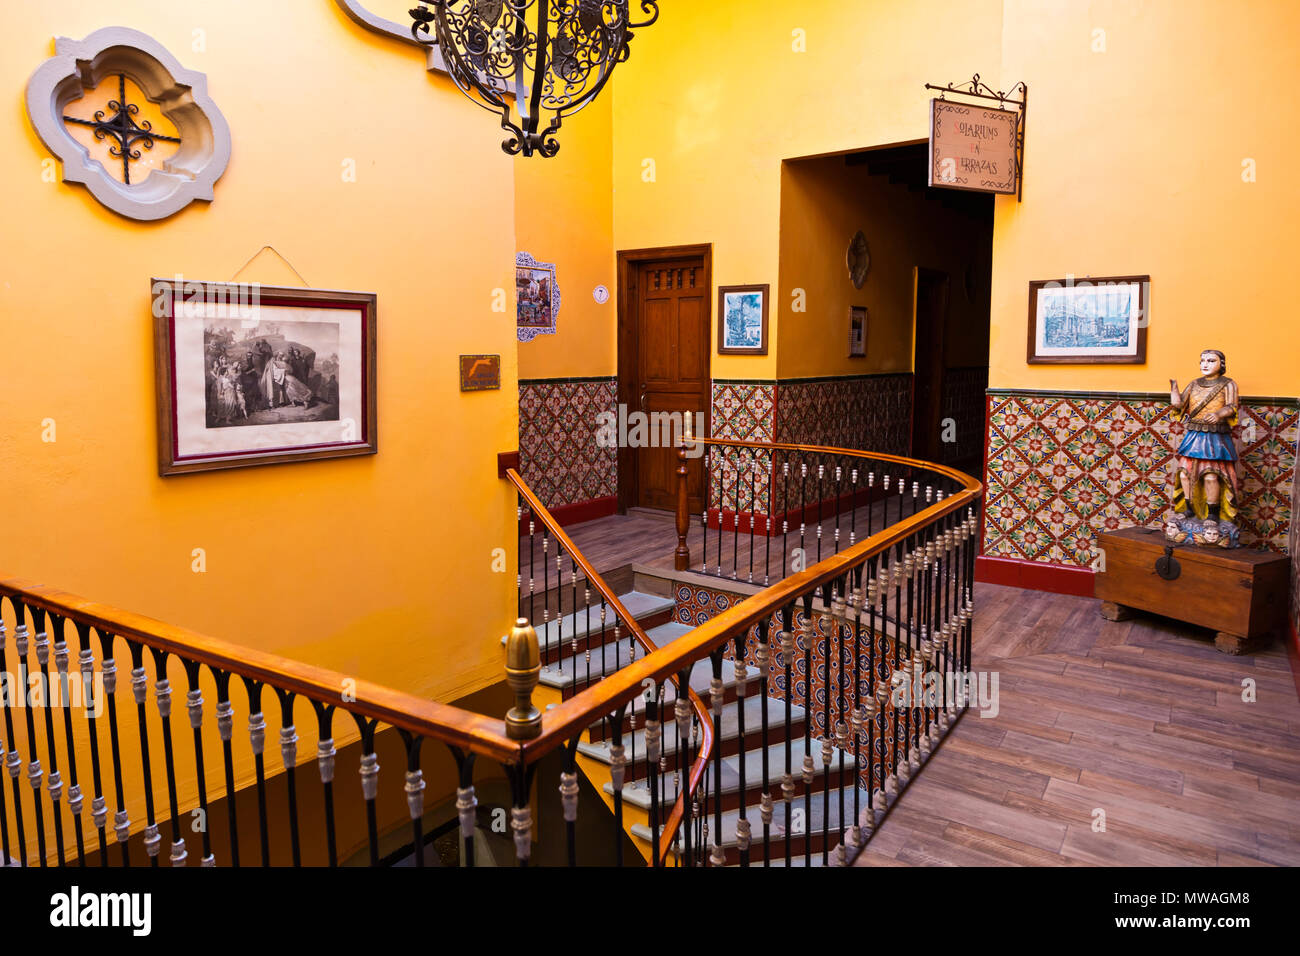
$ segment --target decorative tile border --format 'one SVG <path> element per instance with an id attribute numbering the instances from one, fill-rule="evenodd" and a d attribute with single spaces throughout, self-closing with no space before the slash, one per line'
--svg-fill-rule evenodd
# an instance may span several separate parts
<path id="1" fill-rule="evenodd" d="M 548 509 L 617 495 L 617 448 L 600 448 L 595 441 L 597 413 L 617 410 L 617 380 L 613 377 L 519 380 L 519 434 L 520 474 Z"/>
<path id="2" fill-rule="evenodd" d="M 1145 394 L 1040 393 L 989 389 L 983 555 L 1088 567 L 1094 562 L 1096 533 L 1136 525 L 1157 527 L 1172 503 L 1172 483 L 1167 470 L 1183 431 L 1182 423 L 1171 421 L 1168 400 Z M 1246 399 L 1242 400 L 1240 423 L 1233 433 L 1241 450 L 1242 544 L 1286 551 L 1292 522 L 1292 502 L 1300 412 L 1296 399 Z"/>

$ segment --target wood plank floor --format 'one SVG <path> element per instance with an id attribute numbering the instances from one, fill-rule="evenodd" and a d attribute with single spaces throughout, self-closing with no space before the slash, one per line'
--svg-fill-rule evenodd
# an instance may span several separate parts
<path id="1" fill-rule="evenodd" d="M 1229 657 L 1215 650 L 1209 632 L 1143 614 L 1125 623 L 1101 620 L 1097 601 L 983 584 L 976 587 L 974 667 L 998 674 L 999 712 L 984 719 L 972 708 L 919 775 L 858 860 L 858 865 L 1300 865 L 1300 704 L 1285 648 L 1279 643 L 1256 655 Z M 675 534 L 669 517 L 634 515 L 603 518 L 567 530 L 599 570 L 634 563 L 671 569 Z M 702 531 L 693 526 L 689 543 L 698 568 Z M 749 553 L 743 535 L 737 562 L 743 580 Z M 1256 701 L 1242 701 L 1244 680 L 1254 681 Z M 730 572 L 731 535 L 723 538 L 723 565 Z M 716 532 L 710 532 L 709 561 L 715 564 Z M 1105 813 L 1105 831 L 1094 829 L 1098 809 Z"/>
<path id="2" fill-rule="evenodd" d="M 999 674 L 998 715 L 982 719 L 972 708 L 916 779 L 857 861 L 859 866 L 896 865 L 1300 865 L 1300 703 L 1285 649 L 1280 643 L 1257 655 L 1232 658 L 1215 651 L 1209 632 L 1145 615 L 1123 622 L 1102 621 L 1096 601 L 982 584 L 976 587 L 974 668 Z M 1254 681 L 1256 701 L 1243 702 L 1243 680 Z M 1093 827 L 1104 811 L 1105 832 Z"/>

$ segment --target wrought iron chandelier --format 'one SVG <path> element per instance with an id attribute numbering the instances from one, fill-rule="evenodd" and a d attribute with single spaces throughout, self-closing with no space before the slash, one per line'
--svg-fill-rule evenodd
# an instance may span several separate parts
<path id="1" fill-rule="evenodd" d="M 593 101 L 609 81 L 615 66 L 628 58 L 633 31 L 653 24 L 659 17 L 658 0 L 420 0 L 420 6 L 411 10 L 413 35 L 422 45 L 438 47 L 451 78 L 472 101 L 501 116 L 501 126 L 511 134 L 501 145 L 507 154 L 554 156 L 560 147 L 556 135 L 563 121 Z M 632 23 L 629 7 L 637 3 L 645 20 Z M 513 117 L 509 97 L 514 97 L 518 120 Z"/>

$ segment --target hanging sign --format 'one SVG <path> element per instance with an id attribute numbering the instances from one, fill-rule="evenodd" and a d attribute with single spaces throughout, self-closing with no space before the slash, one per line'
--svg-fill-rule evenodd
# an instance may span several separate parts
<path id="1" fill-rule="evenodd" d="M 1017 149 L 1019 112 L 982 107 L 936 98 L 931 100 L 928 186 L 1003 194 L 1016 194 L 1018 187 Z"/>

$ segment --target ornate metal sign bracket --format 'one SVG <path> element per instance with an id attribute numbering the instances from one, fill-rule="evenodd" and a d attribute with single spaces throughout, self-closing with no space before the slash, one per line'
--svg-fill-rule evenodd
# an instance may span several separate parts
<path id="1" fill-rule="evenodd" d="M 1028 91 L 1026 82 L 1020 81 L 1007 91 L 994 90 L 981 80 L 977 72 L 968 84 L 957 86 L 950 83 L 946 85 L 925 84 L 925 89 L 939 91 L 938 99 L 944 100 L 948 94 L 985 100 L 996 101 L 1000 110 L 1018 106 L 1016 146 L 1017 202 L 1023 201 L 1024 154 Z"/>

